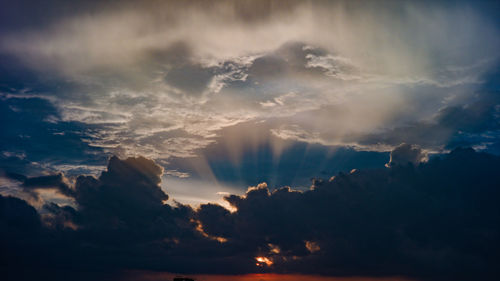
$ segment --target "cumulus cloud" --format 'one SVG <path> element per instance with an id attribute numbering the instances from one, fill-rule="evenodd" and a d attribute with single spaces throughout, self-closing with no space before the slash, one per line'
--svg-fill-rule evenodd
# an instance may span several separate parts
<path id="1" fill-rule="evenodd" d="M 340 174 L 327 181 L 317 180 L 310 191 L 300 192 L 284 188 L 272 192 L 263 184 L 251 189 L 243 196 L 230 195 L 225 198 L 237 209 L 233 214 L 215 205 L 203 205 L 198 212 L 206 232 L 225 236 L 229 242 L 244 240 L 247 246 L 251 245 L 273 261 L 275 269 L 293 270 L 338 275 L 404 275 L 424 280 L 428 279 L 453 280 L 457 278 L 477 278 L 483 280 L 493 280 L 495 275 L 494 258 L 487 258 L 496 251 L 489 248 L 497 244 L 495 238 L 480 230 L 485 227 L 494 232 L 498 231 L 498 226 L 488 223 L 486 217 L 495 216 L 496 202 L 490 196 L 498 198 L 498 177 L 494 171 L 498 165 L 499 157 L 477 153 L 470 149 L 458 149 L 440 158 L 436 158 L 417 166 L 392 166 L 386 169 L 356 171 L 349 174 Z M 471 241 L 486 241 L 479 244 L 469 247 Z M 268 243 L 280 248 L 278 255 Z"/>
<path id="2" fill-rule="evenodd" d="M 229 210 L 217 204 L 202 204 L 197 210 L 182 204 L 172 206 L 164 203 L 168 197 L 159 187 L 162 169 L 152 161 L 144 158 L 110 159 L 106 170 L 100 177 L 82 176 L 77 178 L 74 188 L 76 207 L 47 204 L 40 214 L 26 202 L 16 198 L 0 196 L 0 215 L 2 252 L 1 261 L 16 261 L 5 271 L 21 280 L 29 279 L 30 273 L 62 280 L 65 271 L 77 272 L 85 271 L 87 277 L 104 278 L 129 269 L 172 271 L 186 273 L 210 273 L 227 274 L 259 272 L 279 272 L 341 276 L 400 276 L 422 280 L 455 280 L 459 278 L 483 280 L 494 280 L 498 273 L 496 262 L 498 258 L 498 203 L 500 179 L 496 170 L 500 164 L 500 157 L 468 149 L 457 149 L 448 154 L 433 158 L 418 165 L 392 165 L 386 168 L 363 170 L 338 174 L 330 180 L 315 180 L 310 190 L 297 191 L 287 187 L 271 191 L 265 183 L 252 187 L 243 195 L 226 195 L 226 200 L 234 209 Z M 418 150 L 405 145 L 398 148 L 393 154 L 406 150 L 413 157 Z M 56 176 L 31 180 L 40 185 L 57 180 Z M 21 267 L 29 267 L 31 272 L 21 271 Z M 264 262 L 256 267 L 255 260 Z"/>
<path id="3" fill-rule="evenodd" d="M 163 203 L 169 198 L 159 187 L 162 168 L 150 160 L 141 157 L 125 159 L 111 158 L 106 171 L 98 178 L 91 176 L 81 176 L 76 179 L 72 196 L 76 203 L 75 207 L 48 202 L 40 211 L 41 215 L 25 202 L 19 199 L 0 196 L 2 229 L 8 232 L 2 231 L 2 248 L 9 251 L 2 251 L 2 261 L 9 261 L 8 275 L 25 280 L 38 276 L 43 279 L 50 276 L 56 280 L 63 277 L 58 275 L 67 270 L 75 272 L 85 271 L 84 277 L 103 270 L 110 273 L 127 264 L 134 268 L 138 265 L 147 263 L 146 255 L 154 254 L 154 248 L 161 247 L 165 252 L 171 252 L 172 256 L 182 255 L 182 251 L 175 250 L 176 244 L 197 237 L 202 240 L 203 236 L 195 229 L 195 224 L 190 221 L 192 209 L 186 206 L 172 207 Z M 29 180 L 28 186 L 51 186 L 61 178 L 57 176 L 48 176 Z M 25 266 L 29 266 L 33 271 L 11 275 Z M 171 270 L 175 268 L 166 261 L 156 260 Z M 20 228 L 29 223 L 34 226 L 28 229 Z M 133 261 L 128 258 L 133 256 L 144 256 Z M 109 259 L 105 257 L 110 254 L 115 257 Z M 30 238 L 32 242 L 22 243 Z M 103 268 L 103 262 L 108 264 Z M 124 255 L 118 253 L 128 253 Z"/>
<path id="4" fill-rule="evenodd" d="M 405 165 L 410 164 L 417 165 L 427 159 L 427 155 L 417 146 L 403 143 L 395 148 L 390 155 L 390 160 L 387 166 L 401 165 Z"/>

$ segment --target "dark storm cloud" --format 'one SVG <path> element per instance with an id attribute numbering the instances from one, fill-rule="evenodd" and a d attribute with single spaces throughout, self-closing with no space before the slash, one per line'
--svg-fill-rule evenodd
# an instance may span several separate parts
<path id="1" fill-rule="evenodd" d="M 207 234 L 223 235 L 231 241 L 245 241 L 247 247 L 258 249 L 275 260 L 275 268 L 338 275 L 402 275 L 431 280 L 448 280 L 463 279 L 494 280 L 498 273 L 495 264 L 499 257 L 498 225 L 499 211 L 498 205 L 500 177 L 496 171 L 500 163 L 500 157 L 478 153 L 471 149 L 458 149 L 444 156 L 416 166 L 409 163 L 386 169 L 357 171 L 350 174 L 340 174 L 328 181 L 316 181 L 311 191 L 300 193 L 285 188 L 271 193 L 265 185 L 249 190 L 245 196 L 228 195 L 227 199 L 238 211 L 230 213 L 215 205 L 203 205 L 198 213 Z M 273 247 L 279 247 L 280 253 L 272 253 Z"/>
<path id="2" fill-rule="evenodd" d="M 2 238 L 13 238 L 18 234 L 22 236 L 27 235 L 36 235 L 40 228 L 41 227 L 40 218 L 36 210 L 23 200 L 13 197 L 6 197 L 0 196 L 1 224 L 1 228 L 3 231 L 1 232 Z M 8 239 L 1 239 L 2 243 L 8 242 Z"/>
<path id="3" fill-rule="evenodd" d="M 452 149 L 456 147 L 463 146 L 484 145 L 487 150 L 489 146 L 493 146 L 491 152 L 498 153 L 493 147 L 499 142 L 498 135 L 500 128 L 500 96 L 498 92 L 477 94 L 472 101 L 463 105 L 450 105 L 443 108 L 432 118 L 427 121 L 416 122 L 412 124 L 391 129 L 378 134 L 371 134 L 360 137 L 360 144 L 368 145 L 380 143 L 392 145 L 396 145 L 403 142 L 418 144 L 425 148 L 431 149 L 435 149 L 443 146 L 448 149 Z"/>
<path id="4" fill-rule="evenodd" d="M 417 165 L 421 162 L 427 159 L 427 155 L 417 146 L 408 144 L 401 144 L 392 151 L 390 155 L 390 160 L 388 165 L 392 166 L 397 165 L 405 165 L 409 163 L 414 164 L 412 165 Z"/>
<path id="5" fill-rule="evenodd" d="M 51 175 L 32 177 L 27 177 L 24 175 L 0 170 L 0 177 L 2 177 L 13 181 L 15 188 L 11 190 L 12 186 L 3 188 L 3 192 L 7 192 L 7 194 L 14 196 L 19 196 L 30 201 L 34 201 L 39 204 L 44 204 L 44 201 L 40 194 L 43 190 L 51 190 L 64 196 L 60 198 L 51 198 L 50 200 L 60 201 L 70 203 L 70 199 L 75 196 L 75 192 L 70 186 L 68 181 L 62 173 Z"/>
<path id="6" fill-rule="evenodd" d="M 193 223 L 189 220 L 192 210 L 186 206 L 171 207 L 162 203 L 169 197 L 158 187 L 162 169 L 152 161 L 140 157 L 123 160 L 111 157 L 107 170 L 97 179 L 90 176 L 81 176 L 77 178 L 73 195 L 77 205 L 77 209 L 52 203 L 45 205 L 41 219 L 34 209 L 22 200 L 8 197 L 0 197 L 2 204 L 0 217 L 3 228 L 2 234 L 9 236 L 1 240 L 2 246 L 2 261 L 8 268 L 2 267 L 1 271 L 8 275 L 6 280 L 29 280 L 42 273 L 40 280 L 58 279 L 65 280 L 64 272 L 75 274 L 85 271 L 91 275 L 95 271 L 112 273 L 115 268 L 140 268 L 145 266 L 151 269 L 160 266 L 169 270 L 174 270 L 170 264 L 171 260 L 161 260 L 168 253 L 178 257 L 182 252 L 175 252 L 176 245 L 173 241 L 198 238 L 202 241 L 202 236 L 195 231 Z M 29 186 L 45 186 L 54 184 L 58 176 L 25 180 Z M 24 266 L 28 266 L 31 272 L 21 272 Z M 27 241 L 25 236 L 32 236 Z M 19 231 L 23 235 L 15 235 Z"/>
<path id="7" fill-rule="evenodd" d="M 33 253 L 37 253 L 40 241 L 38 238 L 42 229 L 40 217 L 36 210 L 26 202 L 20 199 L 12 197 L 4 197 L 0 195 L 0 246 L 2 250 L 0 254 L 0 274 L 2 274 L 2 279 L 7 279 L 14 280 L 16 275 L 22 271 L 18 270 L 27 264 L 36 262 L 37 256 Z"/>
<path id="8" fill-rule="evenodd" d="M 144 158 L 110 159 L 107 170 L 99 178 L 79 176 L 74 187 L 75 208 L 50 203 L 45 206 L 41 216 L 23 200 L 0 196 L 0 216 L 2 252 L 1 260 L 10 267 L 0 269 L 8 280 L 29 280 L 29 274 L 20 270 L 29 266 L 31 274 L 41 274 L 43 280 L 62 280 L 65 272 L 88 272 L 83 276 L 119 278 L 118 272 L 128 269 L 156 270 L 189 273 L 245 273 L 262 271 L 321 274 L 337 276 L 403 276 L 425 280 L 494 280 L 499 273 L 496 264 L 500 257 L 499 226 L 500 210 L 497 202 L 500 197 L 499 157 L 469 149 L 458 149 L 415 166 L 410 162 L 392 165 L 388 168 L 354 171 L 348 174 L 342 172 L 329 180 L 316 180 L 310 191 L 298 192 L 286 187 L 270 192 L 265 183 L 251 189 L 243 196 L 230 195 L 225 198 L 235 209 L 234 213 L 216 204 L 203 204 L 196 210 L 184 205 L 169 206 L 163 203 L 168 197 L 159 187 L 162 169 L 152 161 Z M 30 185 L 47 186 L 59 181 L 57 176 L 26 180 Z M 268 257 L 274 263 L 269 267 L 257 267 L 254 259 L 258 256 Z M 393 154 L 409 152 L 402 145 Z"/>
<path id="9" fill-rule="evenodd" d="M 67 183 L 64 182 L 63 174 L 56 174 L 58 175 L 54 175 L 26 178 L 28 179 L 24 180 L 23 187 L 28 188 L 36 189 L 51 188 L 55 188 L 59 190 L 63 194 L 67 196 L 73 196 L 74 194 L 73 190 L 69 187 Z"/>
<path id="10" fill-rule="evenodd" d="M 103 172 L 98 180 L 91 176 L 82 176 L 78 177 L 75 185 L 75 198 L 80 208 L 82 213 L 89 223 L 94 224 L 99 228 L 119 228 L 123 227 L 132 229 L 127 223 L 131 222 L 140 223 L 143 217 L 154 217 L 156 213 L 161 212 L 164 208 L 163 201 L 169 198 L 159 187 L 161 173 L 163 170 L 152 161 L 144 158 L 131 158 L 122 161 L 115 157 L 112 157 L 109 162 L 107 171 Z"/>

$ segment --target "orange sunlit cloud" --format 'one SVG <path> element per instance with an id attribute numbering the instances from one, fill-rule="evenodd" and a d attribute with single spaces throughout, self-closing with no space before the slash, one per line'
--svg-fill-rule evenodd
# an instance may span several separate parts
<path id="1" fill-rule="evenodd" d="M 255 260 L 257 261 L 256 265 L 261 267 L 265 265 L 267 266 L 271 266 L 273 263 L 274 262 L 270 259 L 266 257 L 256 257 Z"/>

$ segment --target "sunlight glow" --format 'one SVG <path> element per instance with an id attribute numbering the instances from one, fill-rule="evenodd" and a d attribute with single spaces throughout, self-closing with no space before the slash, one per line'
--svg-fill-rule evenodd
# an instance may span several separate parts
<path id="1" fill-rule="evenodd" d="M 279 246 L 269 243 L 268 242 L 268 246 L 269 248 L 271 253 L 275 254 L 279 254 L 281 252 L 281 248 L 280 250 Z"/>
<path id="2" fill-rule="evenodd" d="M 305 241 L 305 247 L 310 251 L 308 252 L 314 253 L 320 251 L 321 248 L 320 247 L 317 242 L 311 241 Z"/>
<path id="3" fill-rule="evenodd" d="M 266 257 L 255 257 L 256 262 L 257 261 L 256 265 L 260 267 L 261 267 L 265 266 L 263 265 L 270 266 L 273 264 L 273 261 Z"/>

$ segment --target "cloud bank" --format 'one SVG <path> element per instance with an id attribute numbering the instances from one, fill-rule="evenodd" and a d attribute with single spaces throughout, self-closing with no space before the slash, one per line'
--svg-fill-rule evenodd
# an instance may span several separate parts
<path id="1" fill-rule="evenodd" d="M 329 180 L 315 180 L 310 190 L 300 192 L 287 187 L 270 191 L 265 183 L 251 188 L 243 195 L 228 195 L 224 198 L 232 207 L 232 211 L 216 204 L 203 204 L 197 209 L 181 204 L 173 205 L 163 204 L 168 197 L 160 187 L 162 168 L 147 158 L 109 159 L 107 170 L 98 177 L 80 176 L 70 188 L 72 197 L 76 203 L 74 207 L 49 203 L 37 211 L 22 199 L 0 196 L 1 256 L 3 274 L 14 280 L 25 280 L 35 276 L 55 280 L 67 278 L 66 272 L 87 272 L 80 278 L 118 278 L 125 270 L 147 270 L 185 273 L 238 274 L 263 272 L 317 274 L 333 276 L 399 276 L 421 280 L 454 280 L 458 279 L 494 280 L 499 273 L 496 264 L 499 258 L 498 222 L 500 211 L 498 205 L 500 179 L 497 172 L 500 157 L 467 149 L 456 149 L 450 153 L 419 164 L 393 162 L 388 168 L 361 170 L 338 174 Z M 25 186 L 51 186 L 63 193 L 70 194 L 59 183 L 58 176 L 28 179 Z M 392 154 L 402 153 L 405 147 L 401 146 Z"/>

